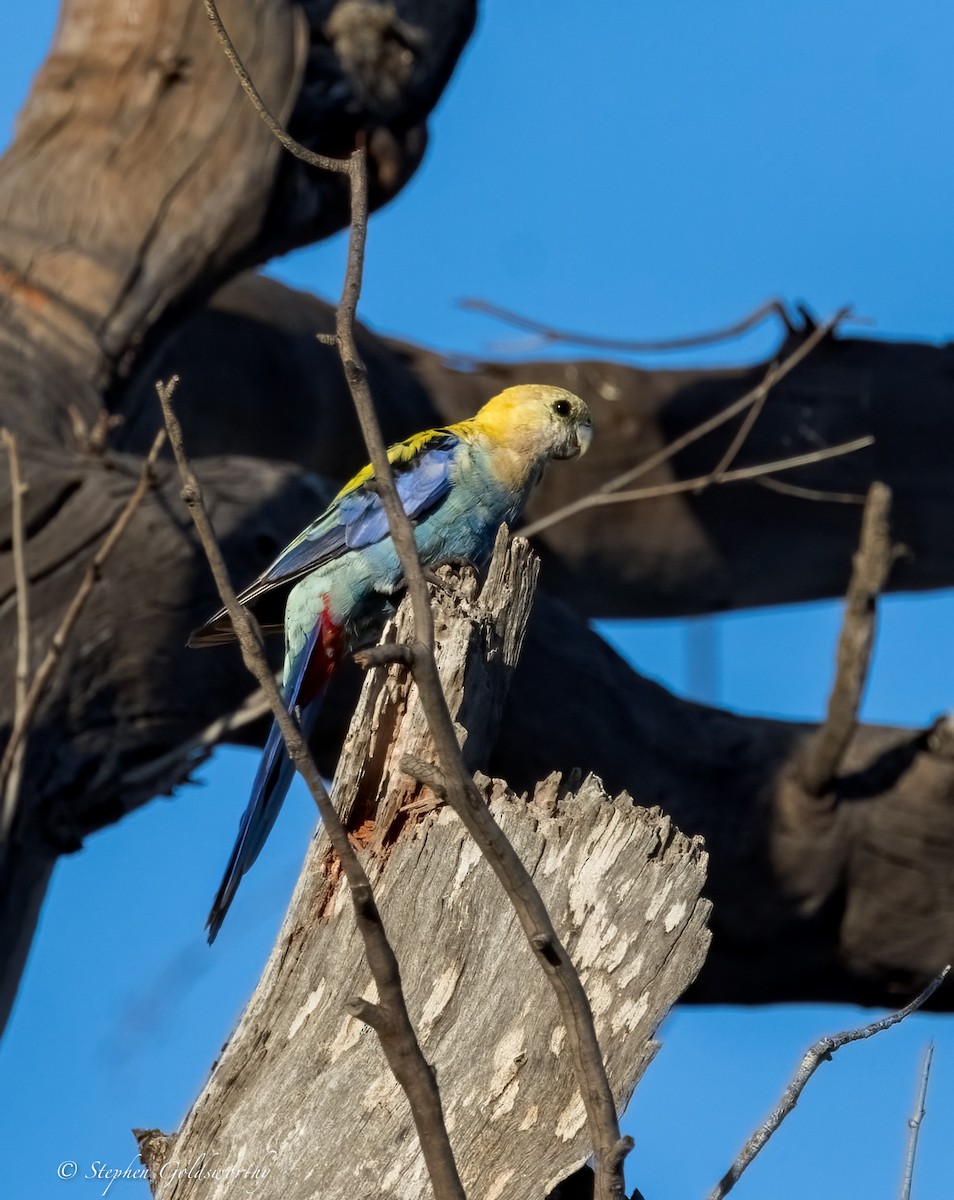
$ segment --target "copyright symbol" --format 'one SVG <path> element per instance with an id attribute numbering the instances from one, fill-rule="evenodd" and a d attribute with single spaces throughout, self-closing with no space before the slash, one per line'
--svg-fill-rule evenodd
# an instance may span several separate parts
<path id="1" fill-rule="evenodd" d="M 65 1160 L 57 1167 L 57 1174 L 60 1179 L 69 1179 L 75 1176 L 78 1170 L 77 1162 L 71 1160 Z"/>

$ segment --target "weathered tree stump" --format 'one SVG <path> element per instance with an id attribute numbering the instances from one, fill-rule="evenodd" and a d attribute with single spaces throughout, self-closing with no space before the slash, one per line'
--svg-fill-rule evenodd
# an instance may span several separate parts
<path id="1" fill-rule="evenodd" d="M 540 1198 L 590 1154 L 583 1107 L 574 1082 L 557 1005 L 498 883 L 454 814 L 399 769 L 402 755 L 432 753 L 415 689 L 400 666 L 369 672 L 334 781 L 336 803 L 362 853 L 402 969 L 411 1017 L 441 1087 L 447 1122 L 465 1185 L 474 1197 Z M 344 1011 L 351 997 L 374 995 L 347 897 L 326 838 L 320 833 L 311 849 L 274 951 L 245 1014 L 178 1135 L 149 1143 L 157 1195 L 165 1200 L 226 1195 L 237 1174 L 258 1172 L 255 1195 L 295 1198 L 421 1197 L 429 1189 L 408 1106 L 391 1075 L 372 1031 Z M 594 776 L 571 783 L 555 775 L 538 784 L 532 796 L 517 796 L 500 780 L 479 779 L 491 809 L 531 872 L 588 990 L 617 1103 L 624 1106 L 654 1051 L 653 1030 L 700 969 L 707 947 L 704 850 L 657 810 L 640 809 L 626 793 L 610 799 Z M 490 748 L 529 612 L 538 568 L 525 542 L 500 540 L 486 584 L 479 591 L 473 573 L 465 573 L 452 593 L 435 593 L 440 673 L 472 767 Z M 384 636 L 403 640 L 412 633 L 406 604 Z"/>

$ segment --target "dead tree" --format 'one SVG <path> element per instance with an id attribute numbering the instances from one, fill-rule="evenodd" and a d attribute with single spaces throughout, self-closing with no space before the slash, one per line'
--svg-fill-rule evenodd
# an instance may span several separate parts
<path id="1" fill-rule="evenodd" d="M 335 351 L 313 337 L 330 326 L 327 307 L 242 270 L 345 225 L 348 201 L 340 182 L 286 159 L 239 92 L 199 6 L 180 0 L 127 22 L 114 2 L 69 4 L 63 24 L 0 169 L 0 422 L 15 433 L 23 477 L 31 666 L 42 658 L 97 549 L 135 486 L 159 419 L 151 384 L 171 367 L 182 376 L 183 421 L 235 577 L 252 577 L 364 456 Z M 769 491 L 753 482 L 572 519 L 540 538 L 546 593 L 539 596 L 488 769 L 521 791 L 554 769 L 595 771 L 611 795 L 627 790 L 641 806 L 661 805 L 683 831 L 706 837 L 714 946 L 690 998 L 742 1002 L 805 998 L 890 1003 L 911 995 L 951 958 L 951 794 L 954 760 L 948 724 L 918 732 L 858 728 L 818 799 L 797 777 L 806 728 L 690 706 L 636 675 L 584 624 L 583 616 L 697 612 L 843 593 L 858 539 L 860 508 Z M 7 1011 L 56 857 L 79 849 L 85 836 L 183 780 L 218 736 L 260 738 L 261 725 L 222 726 L 250 690 L 237 660 L 222 654 L 213 666 L 183 649 L 187 631 L 217 605 L 179 503 L 175 474 L 160 460 L 156 479 L 97 582 L 34 718 L 3 860 L 0 937 Z M 948 460 L 950 349 L 830 337 L 775 389 L 738 460 L 748 464 L 873 433 L 873 449 L 806 469 L 792 481 L 814 493 L 863 494 L 880 479 L 894 494 L 892 537 L 909 551 L 894 566 L 888 587 L 931 588 L 954 582 L 948 519 L 954 487 Z M 373 203 L 382 204 L 406 181 L 424 151 L 424 122 L 472 28 L 473 4 L 402 5 L 402 26 L 380 31 L 388 86 L 370 87 L 360 57 L 325 5 L 235 2 L 222 9 L 264 95 L 301 140 L 328 153 L 347 153 L 361 136 L 368 143 Z M 649 373 L 606 363 L 485 365 L 457 374 L 435 355 L 363 334 L 362 344 L 389 437 L 465 414 L 499 387 L 527 378 L 566 383 L 592 401 L 600 434 L 582 472 L 554 474 L 535 503 L 540 514 L 654 452 L 752 386 L 760 370 Z M 9 502 L 1 557 L 5 676 L 16 678 L 16 578 Z M 664 482 L 709 471 L 731 439 L 732 429 L 694 444 L 650 478 Z M 327 728 L 323 762 L 332 762 L 345 730 Z M 545 703 L 569 674 L 575 685 L 557 710 Z M 11 728 L 15 699 L 8 688 L 2 723 Z"/>
<path id="2" fill-rule="evenodd" d="M 418 692 L 401 665 L 371 669 L 340 758 L 334 789 L 337 806 L 364 861 L 395 947 L 421 1044 L 441 1086 L 447 1125 L 467 1194 L 542 1197 L 589 1157 L 583 1102 L 574 1084 L 560 1012 L 493 874 L 456 816 L 406 772 L 406 760 L 431 759 L 433 751 Z M 178 1134 L 139 1134 L 161 1198 L 204 1196 L 209 1184 L 198 1175 L 177 1174 L 175 1164 L 262 1166 L 270 1172 L 269 1187 L 291 1197 L 421 1196 L 429 1187 L 409 1110 L 353 997 L 376 998 L 345 898 L 341 870 L 324 833 L 314 842 L 284 925 L 256 993 Z M 654 1052 L 653 1030 L 700 968 L 708 946 L 702 844 L 681 835 L 661 811 L 639 808 L 626 793 L 611 800 L 595 777 L 564 779 L 555 773 L 521 796 L 500 780 L 481 779 L 483 796 L 539 886 L 590 995 L 616 1100 L 624 1105 Z M 478 591 L 471 573 L 434 599 L 441 681 L 471 769 L 485 758 L 495 739 L 533 598 L 535 573 L 526 543 L 500 541 L 486 584 Z M 414 634 L 407 602 L 384 641 L 404 645 Z"/>

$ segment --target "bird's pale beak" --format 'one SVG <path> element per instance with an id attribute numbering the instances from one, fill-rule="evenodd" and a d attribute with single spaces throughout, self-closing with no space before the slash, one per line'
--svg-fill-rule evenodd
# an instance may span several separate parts
<path id="1" fill-rule="evenodd" d="M 554 452 L 554 457 L 563 460 L 573 459 L 586 453 L 592 440 L 592 424 L 580 422 L 572 428 L 572 440 L 568 439 L 559 451 Z"/>

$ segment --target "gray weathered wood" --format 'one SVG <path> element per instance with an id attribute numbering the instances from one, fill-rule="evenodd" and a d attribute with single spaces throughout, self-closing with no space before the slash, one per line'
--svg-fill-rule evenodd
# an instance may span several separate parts
<path id="1" fill-rule="evenodd" d="M 557 1006 L 494 876 L 453 814 L 397 767 L 403 753 L 428 756 L 428 739 L 414 690 L 400 667 L 369 673 L 346 743 L 335 784 L 336 800 L 362 852 L 402 968 L 412 1018 L 441 1086 L 448 1125 L 465 1184 L 473 1197 L 540 1197 L 589 1155 L 584 1110 L 573 1080 Z M 278 941 L 250 1005 L 178 1135 L 148 1142 L 151 1165 L 204 1159 L 210 1168 L 270 1170 L 257 1195 L 291 1197 L 426 1196 L 427 1182 L 409 1111 L 371 1031 L 344 1011 L 349 998 L 374 994 L 335 861 L 322 834 L 311 849 Z M 653 1030 L 702 965 L 708 943 L 708 903 L 700 898 L 706 863 L 700 842 L 683 837 L 659 811 L 638 808 L 626 794 L 610 799 L 594 776 L 572 786 L 555 775 L 539 784 L 530 798 L 516 795 L 502 782 L 479 777 L 492 810 L 533 874 L 590 994 L 615 1094 L 624 1105 L 654 1051 Z M 537 566 L 522 542 L 497 555 L 482 593 L 468 573 L 454 593 L 436 597 L 442 679 L 472 765 L 487 753 L 522 637 Z M 171 1179 L 168 1169 L 156 1192 L 163 1200 L 227 1196 L 229 1180 Z M 405 605 L 387 636 L 407 636 L 409 619 Z"/>

